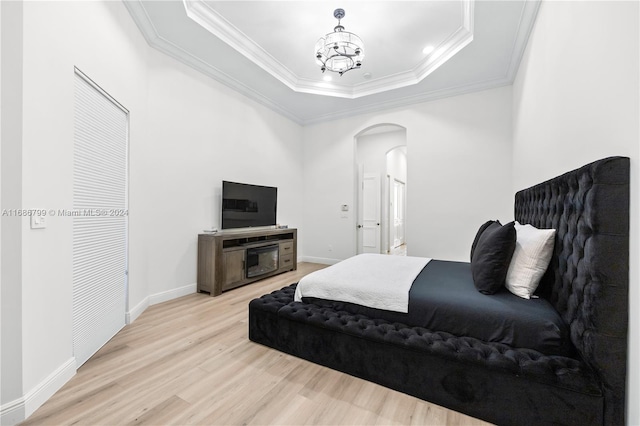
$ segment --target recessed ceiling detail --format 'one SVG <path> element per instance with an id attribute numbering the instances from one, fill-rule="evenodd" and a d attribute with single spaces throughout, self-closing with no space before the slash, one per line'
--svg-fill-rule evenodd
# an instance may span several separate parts
<path id="1" fill-rule="evenodd" d="M 375 59 L 380 62 L 402 60 L 402 69 L 386 67 L 391 72 L 385 76 L 375 72 L 375 78 L 371 79 L 362 78 L 358 81 L 349 83 L 340 81 L 342 77 L 336 78 L 330 83 L 324 82 L 319 72 L 317 78 L 297 72 L 291 69 L 261 45 L 260 40 L 253 39 L 246 33 L 248 26 L 243 29 L 226 18 L 217 10 L 223 2 L 216 2 L 201 0 L 183 0 L 187 16 L 284 84 L 292 90 L 297 92 L 353 99 L 417 84 L 466 46 L 473 41 L 474 0 L 468 0 L 444 2 L 431 2 L 447 8 L 446 12 L 438 18 L 448 20 L 437 33 L 437 37 L 428 41 L 434 46 L 433 52 L 418 58 L 399 58 L 393 54 Z M 269 34 L 276 39 L 275 44 L 283 47 L 275 53 L 290 58 L 291 54 L 298 54 L 294 61 L 311 61 L 309 56 L 295 50 L 289 50 L 290 38 L 303 35 L 304 27 L 296 31 Z M 406 44 L 406 40 L 394 40 L 394 16 L 388 16 L 388 26 L 372 29 L 372 35 L 377 31 L 383 33 L 383 37 L 378 38 L 380 43 L 391 43 Z M 374 52 L 369 55 L 369 59 L 377 52 L 386 52 L 375 47 L 376 40 L 373 36 L 366 46 Z M 360 18 L 357 13 L 350 13 L 351 21 L 367 19 L 366 15 Z M 300 17 L 300 13 L 291 13 L 291 21 Z M 422 32 L 415 32 L 412 37 L 419 38 Z M 281 2 L 291 6 L 294 2 Z M 258 36 L 264 33 L 254 31 Z M 318 36 L 310 33 L 311 38 Z M 308 50 L 312 51 L 313 43 Z M 433 12 L 438 12 L 435 6 Z M 367 67 L 362 67 L 364 73 Z M 312 16 L 317 20 L 319 16 Z"/>
<path id="2" fill-rule="evenodd" d="M 516 76 L 541 0 L 484 0 L 480 1 L 386 0 L 297 1 L 247 0 L 237 1 L 190 0 L 123 0 L 124 5 L 150 46 L 301 125 L 305 125 L 400 107 L 512 84 Z M 341 6 L 348 12 L 341 24 L 363 39 L 367 53 L 362 67 L 326 81 L 315 60 L 314 43 L 336 23 L 331 12 Z"/>

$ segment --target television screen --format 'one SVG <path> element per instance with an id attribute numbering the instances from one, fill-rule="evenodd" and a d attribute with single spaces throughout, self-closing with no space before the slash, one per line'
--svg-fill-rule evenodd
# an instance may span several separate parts
<path id="1" fill-rule="evenodd" d="M 222 181 L 222 220 L 221 229 L 243 228 L 276 225 L 277 188 L 273 187 L 255 185 L 225 181 Z"/>

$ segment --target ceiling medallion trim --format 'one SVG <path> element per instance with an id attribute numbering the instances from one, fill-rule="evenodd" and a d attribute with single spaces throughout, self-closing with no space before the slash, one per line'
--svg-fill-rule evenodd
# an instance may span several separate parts
<path id="1" fill-rule="evenodd" d="M 291 89 L 296 92 L 344 98 L 354 99 L 417 84 L 470 43 L 473 39 L 474 0 L 465 0 L 461 2 L 463 22 L 455 32 L 412 70 L 350 86 L 300 78 L 217 12 L 203 0 L 183 0 L 184 5 L 187 16 Z"/>

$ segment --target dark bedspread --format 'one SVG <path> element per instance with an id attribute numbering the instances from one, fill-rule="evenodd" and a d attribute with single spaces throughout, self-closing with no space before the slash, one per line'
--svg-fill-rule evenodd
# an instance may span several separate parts
<path id="1" fill-rule="evenodd" d="M 448 332 L 455 335 L 474 337 L 483 341 L 503 343 L 518 348 L 530 348 L 549 355 L 571 355 L 573 351 L 568 332 L 568 328 L 557 312 L 546 299 L 534 299 L 526 300 L 512 294 L 504 288 L 493 295 L 482 295 L 474 286 L 469 263 L 432 260 L 415 279 L 409 294 L 409 313 L 402 313 L 375 309 L 348 303 L 303 297 L 303 301 L 367 316 L 429 329 Z"/>

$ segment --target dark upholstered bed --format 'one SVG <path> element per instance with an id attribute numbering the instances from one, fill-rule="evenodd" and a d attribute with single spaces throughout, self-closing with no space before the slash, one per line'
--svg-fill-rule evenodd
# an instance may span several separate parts
<path id="1" fill-rule="evenodd" d="M 554 253 L 536 293 L 553 307 L 566 326 L 571 348 L 555 353 L 459 335 L 433 328 L 409 326 L 392 318 L 379 318 L 375 311 L 359 311 L 343 304 L 293 302 L 296 283 L 249 303 L 249 337 L 253 341 L 493 423 L 509 425 L 535 424 L 624 425 L 627 349 L 629 232 L 629 158 L 611 156 L 517 193 L 515 199 L 515 219 L 523 224 L 556 229 Z M 464 263 L 451 270 L 464 270 Z"/>

